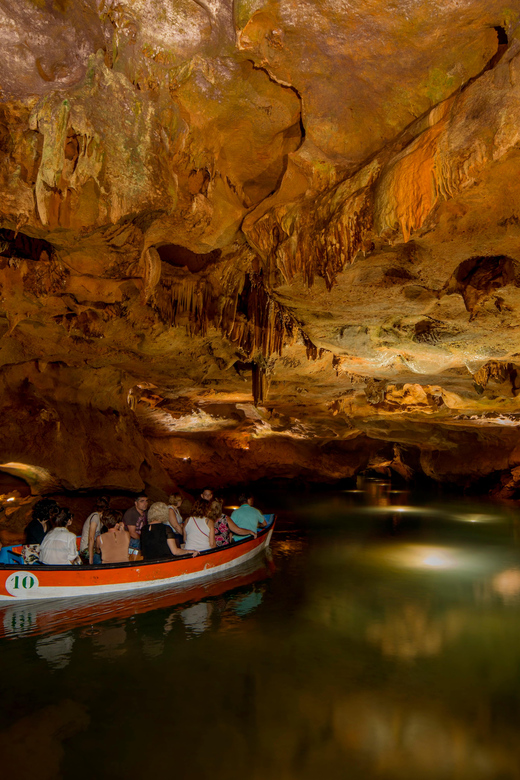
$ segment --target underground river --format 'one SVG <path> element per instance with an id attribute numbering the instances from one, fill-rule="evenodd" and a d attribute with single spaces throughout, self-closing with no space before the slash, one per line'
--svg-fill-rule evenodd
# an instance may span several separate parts
<path id="1" fill-rule="evenodd" d="M 5 769 L 16 770 L 18 778 L 113 778 L 176 777 L 185 780 L 291 780 L 393 778 L 520 779 L 520 513 L 482 500 L 412 494 L 379 480 L 366 480 L 359 489 L 332 492 L 259 495 L 258 506 L 265 511 L 277 511 L 279 519 L 268 556 L 235 573 L 230 581 L 215 580 L 186 593 L 171 591 L 133 600 L 78 604 L 76 621 L 39 606 L 15 605 L 2 611 L 0 742 Z"/>

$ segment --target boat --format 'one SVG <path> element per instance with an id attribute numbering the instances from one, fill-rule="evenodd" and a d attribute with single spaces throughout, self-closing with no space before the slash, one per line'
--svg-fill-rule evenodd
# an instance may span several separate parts
<path id="1" fill-rule="evenodd" d="M 268 550 L 245 563 L 233 567 L 232 571 L 223 571 L 190 583 L 169 585 L 157 591 L 153 588 L 141 591 L 69 598 L 59 598 L 31 601 L 14 599 L 0 604 L 0 638 L 11 640 L 29 636 L 54 635 L 72 629 L 82 628 L 89 634 L 97 635 L 103 623 L 115 620 L 123 620 L 157 610 L 181 610 L 191 603 L 209 599 L 219 599 L 225 594 L 231 596 L 260 583 L 272 576 L 275 567 Z"/>
<path id="2" fill-rule="evenodd" d="M 172 559 L 96 565 L 25 565 L 17 562 L 17 546 L 2 548 L 2 558 L 11 562 L 0 563 L 0 606 L 20 600 L 29 601 L 35 600 L 91 596 L 140 591 L 148 589 L 158 589 L 173 585 L 180 585 L 228 571 L 249 561 L 266 549 L 270 542 L 275 523 L 275 514 L 264 515 L 267 525 L 259 530 L 257 537 L 247 537 L 224 547 L 203 551 L 196 558 L 189 555 L 176 557 Z"/>

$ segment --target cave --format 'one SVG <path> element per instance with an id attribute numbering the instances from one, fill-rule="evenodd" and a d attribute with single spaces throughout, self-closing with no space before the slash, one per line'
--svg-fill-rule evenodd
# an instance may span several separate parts
<path id="1" fill-rule="evenodd" d="M 192 29 L 170 19 L 171 49 L 130 9 L 88 11 L 75 3 L 34 8 L 27 0 L 27 18 L 12 12 L 11 23 L 47 31 L 26 44 L 34 49 L 34 66 L 15 53 L 5 63 L 2 83 L 1 354 L 4 459 L 48 472 L 51 484 L 66 491 L 150 491 L 163 497 L 174 484 L 190 492 L 209 482 L 221 489 L 283 471 L 297 480 L 305 470 L 317 485 L 355 477 L 367 463 L 355 452 L 340 455 L 342 442 L 355 434 L 361 451 L 377 462 L 389 444 L 416 448 L 409 479 L 481 485 L 494 475 L 496 489 L 518 467 L 514 431 L 499 462 L 487 456 L 498 431 L 489 410 L 513 422 L 518 411 L 515 391 L 500 396 L 495 383 L 482 384 L 474 377 L 493 363 L 517 369 L 519 350 L 514 336 L 518 314 L 517 187 L 516 94 L 513 77 L 518 60 L 513 13 L 498 3 L 482 12 L 480 0 L 464 0 L 466 18 L 447 10 L 428 16 L 419 3 L 414 23 L 421 32 L 403 58 L 403 30 L 387 25 L 375 44 L 393 61 L 385 71 L 372 69 L 361 42 L 374 34 L 370 19 L 359 19 L 347 34 L 343 16 L 337 18 L 337 42 L 346 34 L 354 47 L 348 60 L 325 39 L 315 17 L 309 23 L 316 40 L 302 60 L 307 32 L 287 32 L 282 16 L 258 9 L 220 23 L 218 41 L 204 28 L 204 11 Z M 190 475 L 175 473 L 177 441 L 203 436 L 206 424 L 208 446 Z M 449 418 L 459 423 L 452 435 L 460 467 L 453 474 L 432 465 L 431 446 L 443 452 L 442 435 Z M 228 461 L 225 475 L 216 475 L 210 451 L 215 439 Z M 466 454 L 474 425 L 480 426 L 478 468 Z M 430 426 L 424 440 L 409 431 L 410 410 Z M 302 433 L 298 458 L 283 462 L 296 428 Z M 89 455 L 75 463 L 61 453 L 78 446 Z M 236 437 L 248 445 L 248 462 L 236 458 Z M 337 449 L 337 458 L 315 458 L 316 447 Z M 154 391 L 130 394 L 132 387 L 149 385 Z M 257 445 L 272 437 L 272 453 Z M 373 403 L 374 382 L 380 389 L 380 402 Z M 99 463 L 89 453 L 104 451 Z"/>
<path id="2" fill-rule="evenodd" d="M 477 500 L 497 508 L 501 524 L 516 523 L 520 479 L 520 0 L 483 0 L 341 3 L 198 0 L 21 0 L 3 5 L 0 20 L 4 50 L 0 70 L 0 543 L 20 543 L 31 511 L 42 497 L 64 502 L 75 512 L 76 531 L 99 498 L 107 496 L 122 510 L 143 494 L 156 504 L 178 494 L 190 506 L 208 485 L 234 507 L 239 494 L 251 485 L 280 506 L 283 525 L 277 556 L 308 550 L 304 527 L 318 544 L 352 533 L 342 549 L 346 566 L 373 537 L 355 536 L 370 512 L 382 549 L 449 521 L 430 508 L 419 517 L 413 500 Z M 421 697 L 415 714 L 399 695 L 381 705 L 382 689 L 341 697 L 320 710 L 317 678 L 301 697 L 302 719 L 315 710 L 326 751 L 291 735 L 272 776 L 312 780 L 320 770 L 336 776 L 342 755 L 356 753 L 355 767 L 403 778 L 401 758 L 408 750 L 411 778 L 430 770 L 406 735 L 434 732 L 440 745 L 451 714 L 446 702 L 433 714 Z M 370 649 L 402 664 L 395 677 L 411 685 L 402 670 L 476 628 L 473 612 L 456 630 L 422 605 L 382 615 L 376 587 L 369 601 L 325 596 L 317 608 L 331 646 L 359 642 L 358 625 Z M 475 754 L 482 734 L 483 759 L 461 759 L 461 777 L 514 777 L 507 740 L 489 738 L 497 711 L 471 693 L 468 706 L 478 711 L 478 724 L 461 738 L 466 757 Z M 233 682 L 233 696 L 241 703 L 230 744 L 247 770 L 253 728 L 268 712 L 254 665 L 247 669 L 225 644 L 242 675 Z M 510 566 L 504 581 L 493 577 L 474 590 L 493 630 L 495 600 L 512 606 L 520 590 Z M 362 757 L 359 749 L 379 712 L 399 727 L 401 746 Z M 230 617 L 216 595 L 206 620 L 234 632 L 247 610 L 243 603 Z M 448 555 L 433 544 L 419 564 L 448 571 Z M 449 522 L 485 524 L 475 507 L 450 513 Z M 65 698 L 63 707 L 80 734 L 88 714 Z M 184 620 L 194 646 L 206 640 L 193 615 Z M 45 733 L 50 755 L 61 755 L 61 729 Z M 395 565 L 418 569 L 414 540 Z M 296 611 L 306 597 L 304 583 L 287 609 Z M 246 577 L 244 587 L 258 596 L 262 587 Z M 153 656 L 154 638 L 149 636 L 142 653 Z M 38 658 L 48 664 L 49 649 L 43 641 Z M 445 777 L 454 776 L 456 760 L 446 762 Z M 174 636 L 182 610 L 167 625 Z M 290 511 L 304 518 L 294 532 Z M 355 577 L 341 593 L 357 591 Z M 271 684 L 283 671 L 273 663 Z M 270 774 L 259 758 L 259 778 Z M 19 722 L 32 714 L 19 706 Z M 49 762 L 49 778 L 62 772 Z M 61 672 L 58 650 L 52 672 Z M 519 639 L 510 625 L 511 646 Z"/>

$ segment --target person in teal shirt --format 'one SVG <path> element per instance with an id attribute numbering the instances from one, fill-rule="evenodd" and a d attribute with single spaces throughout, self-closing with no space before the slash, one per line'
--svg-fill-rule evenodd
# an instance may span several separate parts
<path id="1" fill-rule="evenodd" d="M 253 506 L 254 498 L 250 493 L 245 493 L 239 497 L 240 507 L 231 513 L 231 518 L 240 528 L 249 530 L 253 533 L 256 533 L 259 527 L 265 527 L 266 523 L 265 519 L 261 512 Z M 233 534 L 233 541 L 238 541 L 245 537 Z"/>

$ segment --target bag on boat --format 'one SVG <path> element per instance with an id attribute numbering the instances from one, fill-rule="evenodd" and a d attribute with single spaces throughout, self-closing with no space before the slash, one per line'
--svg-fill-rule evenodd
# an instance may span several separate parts
<path id="1" fill-rule="evenodd" d="M 23 545 L 21 553 L 23 560 L 26 565 L 36 564 L 40 562 L 40 544 L 30 544 L 26 545 Z"/>

